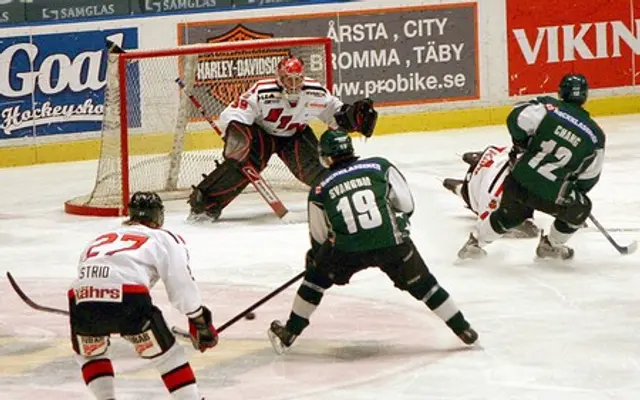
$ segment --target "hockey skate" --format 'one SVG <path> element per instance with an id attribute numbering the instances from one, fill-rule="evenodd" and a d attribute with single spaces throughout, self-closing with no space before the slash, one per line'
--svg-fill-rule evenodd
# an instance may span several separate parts
<path id="1" fill-rule="evenodd" d="M 540 236 L 540 229 L 536 226 L 534 222 L 528 219 L 521 224 L 509 230 L 505 235 L 505 237 L 516 238 L 534 238 Z"/>
<path id="2" fill-rule="evenodd" d="M 187 217 L 187 221 L 193 223 L 215 222 L 219 219 L 221 214 L 221 210 L 213 209 L 215 210 L 208 210 L 203 212 L 197 213 L 192 209 Z"/>
<path id="3" fill-rule="evenodd" d="M 270 341 L 275 352 L 280 355 L 285 353 L 293 343 L 297 337 L 297 335 L 295 335 L 286 330 L 285 326 L 278 320 L 273 320 L 267 332 Z"/>
<path id="4" fill-rule="evenodd" d="M 460 195 L 460 188 L 464 182 L 465 181 L 457 179 L 447 178 L 443 181 L 443 186 L 448 190 L 450 191 L 456 195 Z"/>
<path id="5" fill-rule="evenodd" d="M 574 254 L 574 250 L 567 246 L 563 245 L 559 245 L 555 246 L 551 244 L 549 240 L 547 234 L 546 236 L 542 230 L 540 237 L 540 241 L 536 249 L 536 255 L 541 259 L 556 259 L 569 260 L 573 258 Z"/>
<path id="6" fill-rule="evenodd" d="M 476 237 L 471 233 L 468 240 L 464 245 L 459 251 L 458 254 L 459 259 L 478 259 L 482 258 L 487 255 L 486 251 L 480 247 L 479 243 Z"/>
<path id="7" fill-rule="evenodd" d="M 478 335 L 476 331 L 472 328 L 470 327 L 457 334 L 460 340 L 464 342 L 465 344 L 470 345 L 474 344 L 477 340 L 478 339 Z"/>

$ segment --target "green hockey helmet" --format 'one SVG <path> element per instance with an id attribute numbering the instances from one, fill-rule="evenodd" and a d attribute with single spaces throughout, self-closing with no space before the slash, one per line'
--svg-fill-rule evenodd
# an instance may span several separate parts
<path id="1" fill-rule="evenodd" d="M 328 168 L 338 159 L 349 159 L 355 157 L 354 150 L 351 138 L 346 131 L 339 129 L 329 129 L 323 133 L 319 140 L 318 149 L 320 161 L 322 165 Z"/>
<path id="2" fill-rule="evenodd" d="M 588 95 L 588 85 L 586 77 L 581 74 L 566 74 L 561 80 L 558 91 L 559 98 L 568 103 L 573 103 L 578 105 L 582 105 L 586 102 Z"/>
<path id="3" fill-rule="evenodd" d="M 340 157 L 353 155 L 354 151 L 352 140 L 346 131 L 338 129 L 329 129 L 323 133 L 319 141 L 319 152 L 321 156 L 328 157 Z"/>

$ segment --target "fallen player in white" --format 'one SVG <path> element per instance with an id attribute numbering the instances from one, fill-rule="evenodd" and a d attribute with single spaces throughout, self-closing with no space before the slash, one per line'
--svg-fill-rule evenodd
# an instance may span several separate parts
<path id="1" fill-rule="evenodd" d="M 486 219 L 499 206 L 502 194 L 503 181 L 509 171 L 509 149 L 505 147 L 489 146 L 484 151 L 463 153 L 462 160 L 470 166 L 463 179 L 446 178 L 443 182 L 444 187 L 463 199 L 467 207 L 482 220 Z M 531 209 L 529 217 L 520 225 L 510 230 L 505 236 L 515 238 L 534 238 L 539 236 L 540 231 L 533 221 L 533 209 Z"/>

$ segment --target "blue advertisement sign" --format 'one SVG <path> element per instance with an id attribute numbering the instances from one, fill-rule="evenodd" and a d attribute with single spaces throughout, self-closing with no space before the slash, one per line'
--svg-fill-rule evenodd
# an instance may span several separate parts
<path id="1" fill-rule="evenodd" d="M 35 135 L 39 136 L 80 132 L 97 131 L 101 130 L 104 108 L 104 98 L 108 52 L 106 46 L 107 39 L 121 44 L 124 49 L 138 48 L 138 34 L 137 27 L 99 31 L 74 32 L 3 38 L 0 41 L 0 140 Z M 135 111 L 140 109 L 138 65 L 134 63 L 128 66 L 127 74 L 131 92 L 135 94 L 128 98 L 130 108 Z M 130 125 L 134 127 L 140 126 L 138 111 L 136 120 L 129 120 Z"/>

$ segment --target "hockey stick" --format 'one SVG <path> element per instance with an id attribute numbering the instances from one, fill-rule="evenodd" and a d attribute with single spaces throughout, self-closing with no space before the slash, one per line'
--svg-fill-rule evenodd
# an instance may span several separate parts
<path id="1" fill-rule="evenodd" d="M 279 218 L 283 218 L 287 214 L 288 210 L 273 190 L 263 178 L 253 165 L 248 163 L 241 167 L 241 173 L 247 178 L 257 191 L 269 205 Z M 218 134 L 222 134 L 215 123 L 206 113 L 205 109 L 196 97 L 188 91 L 184 82 L 181 78 L 176 78 L 175 82 L 179 85 L 183 92 L 191 101 L 198 110 L 202 116 Z"/>
<path id="2" fill-rule="evenodd" d="M 13 277 L 10 272 L 5 272 L 11 286 L 21 299 L 29 306 L 34 309 L 38 311 L 46 312 L 59 315 L 69 316 L 69 312 L 66 310 L 41 305 L 35 302 L 30 298 L 26 294 L 20 287 L 17 283 Z M 190 340 L 191 338 L 188 332 L 175 332 L 173 333 L 183 338 Z"/>
<path id="3" fill-rule="evenodd" d="M 302 278 L 307 271 L 302 271 L 297 275 L 289 280 L 273 291 L 240 313 L 223 324 L 217 329 L 218 333 L 221 333 L 251 312 L 259 307 L 283 291 L 294 283 Z M 185 335 L 189 335 L 189 333 L 182 329 L 174 325 L 171 330 L 176 334 Z"/>
<path id="4" fill-rule="evenodd" d="M 69 315 L 69 312 L 65 310 L 52 307 L 45 306 L 38 304 L 29 298 L 19 286 L 15 280 L 9 272 L 5 272 L 11 286 L 18 295 L 27 305 L 36 310 L 55 314 L 67 316 Z"/>
<path id="5" fill-rule="evenodd" d="M 622 246 L 617 243 L 610 235 L 607 231 L 595 218 L 591 213 L 588 217 L 589 219 L 605 237 L 616 249 L 620 254 L 625 255 L 632 254 L 637 250 L 638 246 L 637 240 L 633 242 L 626 246 Z"/>

